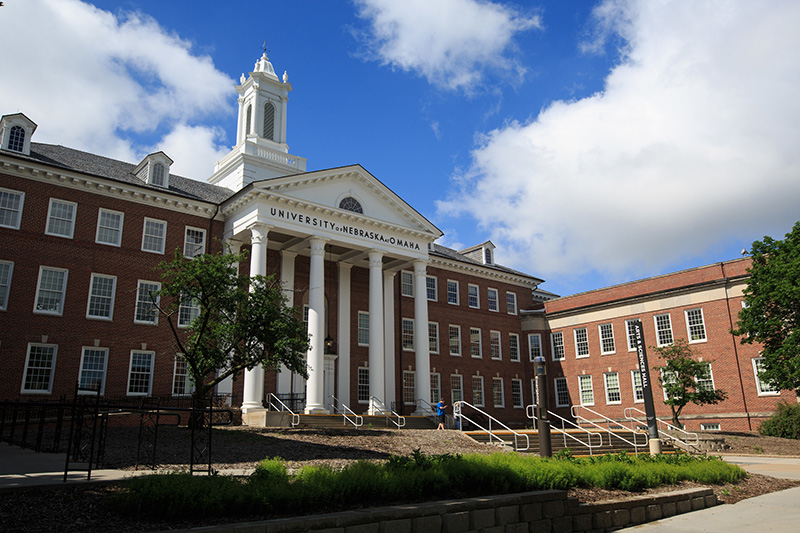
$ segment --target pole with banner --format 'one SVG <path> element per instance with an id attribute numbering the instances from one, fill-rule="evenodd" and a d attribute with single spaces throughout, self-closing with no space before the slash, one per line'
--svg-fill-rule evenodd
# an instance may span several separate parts
<path id="1" fill-rule="evenodd" d="M 640 373 L 645 406 L 645 410 L 648 428 L 649 442 L 649 447 L 651 455 L 656 455 L 661 454 L 661 442 L 659 437 L 655 412 L 650 375 L 641 320 L 636 319 L 630 323 L 633 330 L 637 353 L 638 365 Z"/>

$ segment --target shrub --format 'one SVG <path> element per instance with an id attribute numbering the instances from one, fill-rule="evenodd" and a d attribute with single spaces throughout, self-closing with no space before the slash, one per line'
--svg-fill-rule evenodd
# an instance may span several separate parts
<path id="1" fill-rule="evenodd" d="M 778 405 L 776 410 L 771 417 L 763 421 L 758 430 L 761 435 L 793 439 L 800 439 L 800 405 L 782 402 Z"/>

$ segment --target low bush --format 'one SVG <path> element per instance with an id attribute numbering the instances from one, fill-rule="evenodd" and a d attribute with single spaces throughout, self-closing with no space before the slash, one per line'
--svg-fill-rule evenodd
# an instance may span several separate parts
<path id="1" fill-rule="evenodd" d="M 761 435 L 792 439 L 800 439 L 800 404 L 791 404 L 782 402 L 778 404 L 777 408 L 771 417 L 763 421 L 759 427 L 759 432 Z"/>

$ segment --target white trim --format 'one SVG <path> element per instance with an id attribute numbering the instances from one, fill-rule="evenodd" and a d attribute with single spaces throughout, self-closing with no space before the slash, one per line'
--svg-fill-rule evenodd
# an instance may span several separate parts
<path id="1" fill-rule="evenodd" d="M 189 367 L 184 355 L 180 353 L 176 353 L 175 355 L 173 367 L 173 377 L 171 391 L 171 397 L 187 397 L 191 395 L 195 387 L 190 378 Z M 185 375 L 184 392 L 180 393 L 176 393 L 176 382 L 178 375 L 177 371 L 179 363 L 186 363 L 186 373 L 181 375 Z"/>
<path id="2" fill-rule="evenodd" d="M 485 388 L 484 377 L 479 375 L 472 375 L 472 385 L 471 389 L 472 395 L 472 402 L 475 406 L 480 407 L 485 407 L 486 403 L 485 398 Z M 480 400 L 476 399 L 476 384 L 479 384 Z"/>
<path id="3" fill-rule="evenodd" d="M 89 346 L 83 346 L 81 349 L 81 355 L 78 380 L 79 385 L 85 388 L 89 388 L 81 385 L 84 372 L 84 365 L 86 357 L 86 351 L 90 350 L 104 353 L 103 362 L 102 375 L 100 381 L 100 394 L 102 397 L 105 393 L 107 378 L 108 365 L 110 349 L 108 348 Z M 96 393 L 89 391 L 78 391 L 78 394 L 90 395 Z M 97 371 L 94 369 L 89 369 L 89 371 Z"/>
<path id="4" fill-rule="evenodd" d="M 497 330 L 490 330 L 490 358 L 493 360 L 502 360 L 502 341 L 501 332 Z M 494 342 L 495 338 L 497 342 L 497 355 L 493 354 Z"/>
<path id="5" fill-rule="evenodd" d="M 426 297 L 428 301 L 438 302 L 438 279 L 436 276 L 426 275 Z M 433 282 L 433 286 L 434 298 L 431 298 L 428 292 L 431 288 L 428 283 L 431 279 Z"/>
<path id="6" fill-rule="evenodd" d="M 448 327 L 448 354 L 455 357 L 461 357 L 463 349 L 462 345 L 461 332 L 461 325 L 449 324 Z M 456 328 L 458 332 L 457 341 L 458 339 L 458 352 L 454 353 L 451 348 L 451 328 Z"/>
<path id="7" fill-rule="evenodd" d="M 707 342 L 708 338 L 708 334 L 705 322 L 703 308 L 701 307 L 695 307 L 697 308 L 685 309 L 684 311 L 684 315 L 688 340 L 690 344 L 703 343 Z M 693 340 L 692 335 L 691 327 L 689 319 L 689 313 L 693 311 L 699 311 L 700 317 L 700 327 L 702 327 L 703 337 L 699 339 Z"/>
<path id="8" fill-rule="evenodd" d="M 591 406 L 595 405 L 594 396 L 592 374 L 578 376 L 579 386 L 578 392 L 579 392 L 580 405 L 587 406 Z M 584 402 L 584 390 L 591 393 L 591 402 Z M 584 389 L 583 384 L 586 380 L 588 378 L 589 389 Z"/>
<path id="9" fill-rule="evenodd" d="M 428 321 L 428 329 L 429 351 L 432 354 L 439 354 L 440 350 L 439 348 L 440 344 L 439 326 L 438 322 Z M 431 343 L 431 326 L 434 326 L 435 330 L 435 343 Z"/>
<path id="10" fill-rule="evenodd" d="M 671 319 L 671 314 L 668 312 L 653 315 L 654 324 L 656 336 L 657 345 L 658 347 L 667 346 L 673 344 L 674 340 L 674 330 L 672 326 Z M 658 319 L 661 316 L 666 316 L 668 320 L 669 324 L 669 331 L 671 339 L 671 342 L 662 343 L 659 332 Z"/>
<path id="11" fill-rule="evenodd" d="M 126 388 L 126 396 L 150 396 L 152 393 L 152 386 L 155 364 L 155 351 L 147 350 L 132 350 L 130 351 L 128 378 Z M 133 368 L 133 364 L 134 354 L 150 354 L 150 360 L 147 391 L 145 392 L 132 392 L 130 391 Z"/>
<path id="12" fill-rule="evenodd" d="M 588 337 L 588 327 L 578 327 L 573 330 L 574 335 L 575 355 L 576 359 L 586 358 L 590 357 L 590 349 Z M 581 342 L 578 338 L 579 332 L 584 332 L 585 340 Z M 583 343 L 585 346 L 585 354 L 580 353 L 581 349 L 580 348 Z"/>
<path id="13" fill-rule="evenodd" d="M 480 293 L 479 289 L 480 289 L 479 285 L 475 284 L 468 283 L 468 294 L 467 303 L 469 308 L 480 309 Z M 474 289 L 474 293 L 475 305 L 472 305 L 470 291 L 472 289 Z"/>
<path id="14" fill-rule="evenodd" d="M 88 293 L 86 313 L 86 318 L 92 320 L 112 321 L 113 317 L 115 301 L 115 295 L 117 283 L 117 277 L 93 272 L 90 276 L 90 284 Z M 90 314 L 92 303 L 94 282 L 96 278 L 103 278 L 112 280 L 109 311 L 109 316 L 102 316 Z M 101 298 L 108 298 L 105 296 L 97 296 Z"/>
<path id="15" fill-rule="evenodd" d="M 167 221 L 146 217 L 144 217 L 141 247 L 141 251 L 163 255 L 165 251 L 167 232 Z M 160 243 L 161 245 L 159 250 L 151 249 L 145 247 L 146 237 L 156 238 L 152 235 L 148 235 L 146 231 L 148 222 L 160 225 L 163 227 L 163 234 Z"/>
<path id="16" fill-rule="evenodd" d="M 51 236 L 55 236 L 69 239 L 73 238 L 76 224 L 78 203 L 56 198 L 50 198 L 49 201 L 48 213 L 46 218 L 45 227 L 45 234 Z M 54 201 L 63 205 L 72 207 L 71 217 L 68 219 L 58 218 L 53 220 L 60 221 L 69 221 L 69 230 L 67 234 L 54 232 L 50 230 L 51 219 L 54 215 L 53 213 Z"/>
<path id="17" fill-rule="evenodd" d="M 458 401 L 463 401 L 464 399 L 463 374 L 450 374 L 451 405 Z M 453 394 L 457 389 L 460 394 L 460 398 L 456 399 Z M 453 387 L 454 381 L 454 377 L 459 387 Z"/>
<path id="18" fill-rule="evenodd" d="M 517 294 L 512 291 L 506 291 L 506 300 L 507 314 L 514 315 L 518 315 L 518 305 Z M 508 302 L 509 296 L 513 296 L 513 311 L 508 311 Z"/>
<path id="19" fill-rule="evenodd" d="M 134 324 L 151 325 L 158 325 L 159 313 L 157 309 L 154 309 L 154 320 L 148 321 L 137 319 L 139 309 L 140 299 L 139 300 L 141 285 L 144 283 L 157 286 L 156 292 L 161 289 L 161 283 L 148 280 L 137 280 L 136 296 L 134 310 Z M 156 300 L 156 304 L 160 303 L 160 294 Z M 150 300 L 147 301 L 151 303 Z"/>
<path id="20" fill-rule="evenodd" d="M 497 288 L 493 288 L 489 287 L 491 288 L 487 288 L 487 309 L 492 312 L 499 312 L 499 291 Z M 492 309 L 492 300 L 491 296 L 493 292 L 495 296 L 494 301 L 494 309 Z"/>
<path id="21" fill-rule="evenodd" d="M 604 323 L 598 325 L 598 330 L 600 342 L 601 355 L 610 355 L 616 353 L 616 343 L 614 335 L 613 327 L 613 323 Z M 613 346 L 613 350 L 607 352 L 605 349 L 604 343 L 603 326 L 609 326 L 611 334 L 610 339 L 611 343 Z"/>
<path id="22" fill-rule="evenodd" d="M 603 374 L 604 378 L 605 396 L 607 405 L 617 405 L 622 403 L 621 385 L 619 375 L 619 373 L 615 371 L 611 372 L 607 372 Z M 616 389 L 617 395 L 619 396 L 619 400 L 613 401 L 610 399 L 609 378 L 612 375 L 616 376 L 616 382 L 617 380 Z"/>
<path id="23" fill-rule="evenodd" d="M 20 392 L 22 394 L 52 394 L 58 350 L 58 344 L 38 343 L 28 343 L 27 348 L 25 364 L 22 375 L 22 382 Z M 33 346 L 44 348 L 53 348 L 51 364 L 49 366 L 49 377 L 47 390 L 35 389 L 25 389 L 26 380 L 29 369 L 31 350 Z"/>
<path id="24" fill-rule="evenodd" d="M 528 341 L 529 362 L 534 362 L 534 358 L 543 356 L 543 352 L 542 337 L 541 333 L 530 333 L 527 335 Z M 537 348 L 539 353 L 538 352 L 538 356 L 533 354 L 533 344 L 531 341 L 533 337 L 538 337 L 538 344 Z"/>
<path id="25" fill-rule="evenodd" d="M 764 360 L 764 357 L 755 357 L 751 359 L 751 364 L 753 368 L 755 381 L 757 390 L 758 396 L 780 396 L 780 390 L 768 391 L 762 391 L 762 381 L 759 377 L 758 363 Z"/>
<path id="26" fill-rule="evenodd" d="M 0 298 L 0 311 L 6 311 L 8 307 L 8 302 L 10 298 L 10 292 L 13 275 L 14 266 L 14 262 L 10 261 L 0 260 L 0 265 L 7 265 L 9 266 L 6 283 L 3 285 L 5 288 L 5 296 L 2 298 Z"/>
<path id="27" fill-rule="evenodd" d="M 638 369 L 633 369 L 630 371 L 631 375 L 631 380 L 633 397 L 634 403 L 644 403 L 644 395 L 643 386 L 641 378 L 641 371 Z M 639 388 L 641 388 L 642 398 L 637 398 L 636 392 L 637 386 L 635 377 L 638 372 L 639 376 Z"/>
<path id="28" fill-rule="evenodd" d="M 416 327 L 414 319 L 402 317 L 401 322 L 401 346 L 403 351 L 410 352 L 414 352 L 415 341 Z M 406 344 L 406 339 L 407 335 L 406 330 L 406 325 L 410 324 L 411 328 L 410 336 L 411 340 L 409 347 Z"/>
<path id="29" fill-rule="evenodd" d="M 523 380 L 519 378 L 511 378 L 512 394 L 512 408 L 516 409 L 520 409 L 524 408 L 524 401 Z M 519 403 L 515 403 L 514 398 L 514 384 L 518 384 L 519 388 Z"/>
<path id="30" fill-rule="evenodd" d="M 552 361 L 565 361 L 565 349 L 564 345 L 563 332 L 559 331 L 560 332 L 550 332 L 551 347 L 551 351 Z M 557 335 L 560 339 L 561 356 L 559 357 L 556 356 L 556 351 L 557 345 L 555 341 Z"/>
<path id="31" fill-rule="evenodd" d="M 446 287 L 447 299 L 447 303 L 451 305 L 456 305 L 456 306 L 460 305 L 460 286 L 458 280 L 452 280 L 448 279 Z M 454 284 L 455 291 L 454 293 L 455 297 L 455 301 L 450 301 L 450 297 L 451 293 L 450 288 L 450 284 Z"/>
<path id="32" fill-rule="evenodd" d="M 400 279 L 401 296 L 405 297 L 414 298 L 414 272 L 406 270 L 403 270 L 399 273 L 401 274 Z M 405 291 L 408 290 L 408 293 Z"/>
<path id="33" fill-rule="evenodd" d="M 482 358 L 482 332 L 481 328 L 470 327 L 469 338 L 469 351 L 471 358 L 475 358 L 478 359 Z M 477 337 L 478 341 L 477 345 L 478 349 L 478 355 L 474 355 L 472 350 L 473 346 L 473 336 L 474 332 L 477 332 Z"/>
<path id="34" fill-rule="evenodd" d="M 520 347 L 520 335 L 517 333 L 509 332 L 509 361 L 514 362 L 521 362 Z M 511 339 L 516 339 L 516 356 L 514 353 L 514 344 Z"/>
<path id="35" fill-rule="evenodd" d="M 569 400 L 569 392 L 568 385 L 566 377 L 554 377 L 554 392 L 556 404 L 556 407 L 567 407 L 570 405 Z M 560 402 L 560 397 L 559 393 L 560 389 L 559 384 L 563 384 L 563 390 L 564 394 L 567 398 L 567 402 L 565 403 Z"/>
<path id="36" fill-rule="evenodd" d="M 19 207 L 17 211 L 16 220 L 16 225 L 12 225 L 4 224 L 0 221 L 0 227 L 10 229 L 19 230 L 21 223 L 22 216 L 24 204 L 25 194 L 24 192 L 0 187 L 0 194 L 5 193 L 19 196 Z M 7 209 L 3 208 L 0 204 L 0 209 Z"/>
<path id="37" fill-rule="evenodd" d="M 33 313 L 54 316 L 62 316 L 64 310 L 69 269 L 67 269 L 45 266 L 40 266 L 34 303 Z M 41 287 L 42 277 L 45 270 L 56 272 L 63 272 L 64 275 L 60 292 L 61 296 L 58 311 L 38 309 Z"/>
<path id="38" fill-rule="evenodd" d="M 96 230 L 95 243 L 100 244 L 117 247 L 121 247 L 122 238 L 124 223 L 124 212 L 116 211 L 100 207 L 98 211 L 97 224 Z M 101 221 L 103 213 L 119 216 L 119 243 L 100 241 Z"/>
<path id="39" fill-rule="evenodd" d="M 186 225 L 184 233 L 184 238 L 183 255 L 188 258 L 194 258 L 206 253 L 207 239 L 207 231 L 204 229 Z M 198 243 L 189 243 L 188 239 L 190 231 L 202 233 L 202 237 L 201 250 L 192 254 L 187 253 L 187 248 L 190 246 L 198 246 Z M 165 236 L 166 238 L 166 231 Z"/>
<path id="40" fill-rule="evenodd" d="M 496 408 L 505 408 L 504 387 L 504 381 L 502 377 L 492 377 L 492 384 L 493 406 Z M 500 404 L 496 403 L 495 390 L 495 384 L 500 383 Z"/>
<path id="41" fill-rule="evenodd" d="M 635 318 L 637 319 L 631 319 L 625 320 L 625 330 L 627 350 L 629 352 L 635 352 L 637 349 L 635 342 L 631 334 L 629 324 L 635 321 L 641 319 Z"/>
<path id="42" fill-rule="evenodd" d="M 369 312 L 365 311 L 358 311 L 357 316 L 357 346 L 369 346 Z M 361 340 L 361 334 L 362 330 L 366 332 L 366 342 L 362 343 Z M 366 326 L 362 328 L 362 322 L 361 324 L 362 316 L 366 321 Z"/>

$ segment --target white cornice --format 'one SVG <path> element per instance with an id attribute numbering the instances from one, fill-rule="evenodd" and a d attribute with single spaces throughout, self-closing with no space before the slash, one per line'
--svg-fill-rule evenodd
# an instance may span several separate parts
<path id="1" fill-rule="evenodd" d="M 528 278 L 497 270 L 485 266 L 463 262 L 452 259 L 447 259 L 433 256 L 429 256 L 430 265 L 445 270 L 460 272 L 473 276 L 496 281 L 527 287 L 533 290 L 539 283 L 535 282 Z"/>

